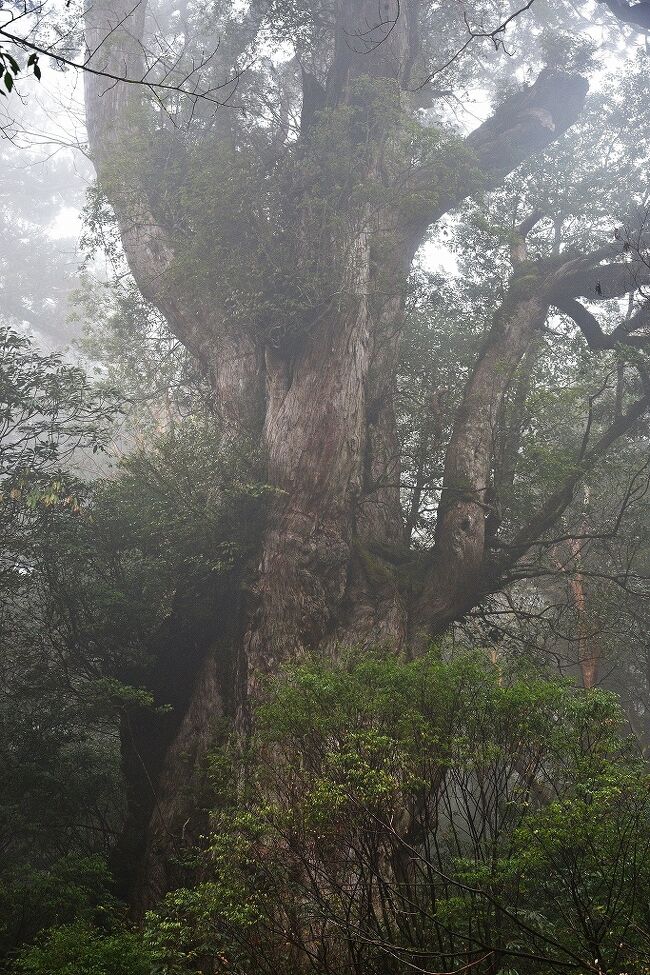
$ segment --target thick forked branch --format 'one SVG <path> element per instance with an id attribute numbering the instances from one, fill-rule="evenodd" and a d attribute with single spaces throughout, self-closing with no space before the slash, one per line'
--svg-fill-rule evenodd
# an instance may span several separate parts
<path id="1" fill-rule="evenodd" d="M 137 119 L 142 103 L 142 92 L 138 88 L 112 80 L 100 72 L 105 72 L 122 77 L 141 77 L 145 74 L 143 39 L 146 5 L 146 0 L 96 0 L 85 9 L 85 32 L 88 66 L 98 72 L 84 74 L 84 91 L 90 151 L 102 187 L 115 211 L 125 252 L 131 269 L 144 296 L 160 306 L 161 280 L 171 265 L 173 255 L 169 241 L 151 212 L 143 191 L 136 187 L 125 161 L 126 154 L 134 151 Z M 164 306 L 160 309 L 167 315 L 170 309 Z"/>
<path id="2" fill-rule="evenodd" d="M 473 153 L 484 176 L 482 184 L 483 189 L 493 189 L 510 172 L 532 154 L 543 150 L 555 141 L 576 122 L 583 108 L 589 85 L 583 76 L 547 69 L 542 71 L 533 85 L 505 101 L 490 118 L 467 137 L 466 144 Z"/>
<path id="3" fill-rule="evenodd" d="M 225 327 L 222 311 L 213 305 L 208 308 L 192 293 L 184 292 L 177 275 L 171 276 L 174 254 L 170 239 L 152 209 L 147 188 L 138 171 L 137 146 L 141 136 L 145 88 L 112 81 L 99 74 L 86 73 L 84 77 L 85 99 L 90 148 L 101 186 L 116 214 L 123 246 L 131 271 L 143 295 L 161 311 L 174 334 L 205 365 L 215 391 L 217 406 L 226 425 L 233 428 L 258 429 L 261 380 L 261 352 L 251 334 L 235 335 Z M 89 66 L 122 77 L 146 77 L 143 38 L 147 0 L 96 0 L 87 9 L 85 17 Z M 242 36 L 249 39 L 258 28 L 261 16 L 260 3 L 255 3 L 244 22 Z"/>
<path id="4" fill-rule="evenodd" d="M 531 155 L 545 149 L 560 137 L 578 118 L 583 108 L 588 90 L 588 83 L 582 76 L 545 68 L 533 85 L 503 102 L 489 119 L 470 134 L 464 141 L 467 152 L 467 179 L 459 181 L 457 190 L 444 196 L 427 212 L 418 217 L 412 229 L 415 247 L 419 246 L 429 226 L 450 210 L 457 206 L 474 191 L 493 189 L 512 171 Z M 425 166 L 418 175 L 418 188 L 424 190 L 432 185 L 435 174 Z"/>
<path id="5" fill-rule="evenodd" d="M 647 302 L 642 306 L 636 314 L 623 321 L 610 333 L 604 332 L 595 315 L 576 299 L 581 297 L 592 301 L 596 300 L 617 299 L 641 290 L 650 283 L 650 269 L 640 253 L 632 259 L 617 263 L 610 261 L 615 248 L 609 245 L 590 254 L 566 259 L 557 270 L 550 291 L 550 303 L 571 318 L 580 329 L 590 348 L 596 352 L 616 348 L 620 343 L 641 349 L 650 347 L 650 335 L 647 331 L 649 316 Z M 608 263 L 599 263 L 604 258 L 608 259 Z"/>
<path id="6" fill-rule="evenodd" d="M 568 260 L 557 274 L 553 290 L 553 304 L 558 299 L 584 297 L 592 300 L 614 298 L 618 298 L 647 286 L 650 282 L 650 270 L 642 260 L 634 260 L 623 263 L 613 262 L 599 265 L 597 258 L 603 253 L 599 251 L 594 255 L 579 259 Z M 610 255 L 613 248 L 607 247 L 607 251 Z"/>
<path id="7" fill-rule="evenodd" d="M 436 158 L 421 167 L 410 182 L 410 191 L 423 196 L 423 203 L 406 229 L 401 260 L 401 269 L 408 269 L 431 224 L 458 206 L 471 194 L 480 189 L 487 190 L 494 188 L 510 172 L 532 154 L 549 146 L 577 120 L 583 108 L 589 86 L 583 76 L 545 69 L 532 86 L 510 98 L 497 107 L 492 117 L 476 129 L 464 142 L 467 153 L 464 161 L 458 161 L 459 176 L 454 189 L 439 193 Z M 518 230 L 522 239 L 542 215 L 536 213 Z M 429 205 L 430 193 L 435 201 Z"/>
<path id="8" fill-rule="evenodd" d="M 487 557 L 486 520 L 491 511 L 489 494 L 495 451 L 495 430 L 500 410 L 516 370 L 544 324 L 551 305 L 567 313 L 578 325 L 593 351 L 612 349 L 623 343 L 642 349 L 650 344 L 650 336 L 634 332 L 647 324 L 647 307 L 606 335 L 597 320 L 574 296 L 583 292 L 590 276 L 601 276 L 615 294 L 633 293 L 646 281 L 647 268 L 638 262 L 599 265 L 603 251 L 577 257 L 570 254 L 543 263 L 526 260 L 525 235 L 540 218 L 536 213 L 521 225 L 512 254 L 515 271 L 505 299 L 495 318 L 468 384 L 455 422 L 447 452 L 432 564 L 420 596 L 417 617 L 435 631 L 457 618 L 503 578 L 507 562 L 509 566 L 544 534 L 570 503 L 579 480 L 620 436 L 627 432 L 649 408 L 648 393 L 617 419 L 590 450 L 584 450 L 567 480 L 507 548 L 508 556 Z"/>
<path id="9" fill-rule="evenodd" d="M 650 348 L 650 333 L 640 335 L 634 333 L 636 328 L 647 324 L 647 313 L 636 316 L 628 322 L 621 322 L 609 335 L 603 331 L 596 317 L 590 312 L 577 300 L 568 297 L 555 299 L 555 306 L 570 317 L 577 324 L 591 349 L 595 351 L 601 351 L 615 349 L 620 343 L 637 348 Z"/>
<path id="10" fill-rule="evenodd" d="M 496 426 L 506 392 L 518 367 L 546 320 L 548 305 L 541 278 L 530 274 L 528 265 L 524 265 L 513 276 L 508 295 L 495 315 L 492 326 L 466 388 L 462 403 L 457 414 L 446 456 L 442 495 L 437 524 L 433 565 L 424 586 L 417 613 L 420 620 L 437 630 L 449 623 L 473 603 L 483 563 L 485 547 L 486 515 L 489 511 L 488 494 L 491 466 L 494 453 Z"/>
<path id="11" fill-rule="evenodd" d="M 177 294 L 178 281 L 173 287 L 168 279 L 174 256 L 172 245 L 167 234 L 151 208 L 146 187 L 137 170 L 139 162 L 137 147 L 142 135 L 142 117 L 147 91 L 145 86 L 126 84 L 113 78 L 147 78 L 143 35 L 148 0 L 96 0 L 87 6 L 85 15 L 86 63 L 91 70 L 84 74 L 84 92 L 90 151 L 101 187 L 115 212 L 127 261 L 142 294 L 162 312 L 174 333 L 204 363 L 209 359 L 206 330 L 200 311 L 191 300 Z"/>
<path id="12" fill-rule="evenodd" d="M 485 533 L 481 501 L 464 499 L 455 506 L 456 510 L 441 539 L 445 552 L 440 555 L 440 543 L 436 544 L 435 560 L 425 582 L 417 607 L 416 620 L 427 632 L 438 633 L 487 595 L 502 586 L 519 560 L 544 537 L 566 510 L 572 501 L 577 487 L 587 473 L 592 470 L 618 440 L 630 432 L 650 411 L 650 395 L 646 394 L 638 400 L 623 414 L 619 416 L 575 465 L 560 487 L 550 496 L 531 520 L 518 532 L 513 541 L 497 555 L 486 558 L 483 544 Z M 475 500 L 481 494 L 476 491 Z"/>

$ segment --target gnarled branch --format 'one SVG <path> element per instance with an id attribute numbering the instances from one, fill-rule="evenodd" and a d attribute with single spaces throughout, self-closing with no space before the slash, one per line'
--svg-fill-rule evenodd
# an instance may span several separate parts
<path id="1" fill-rule="evenodd" d="M 650 348 L 650 334 L 640 335 L 634 333 L 635 328 L 645 325 L 647 320 L 647 313 L 636 316 L 628 322 L 621 322 L 609 335 L 603 331 L 596 317 L 578 301 L 572 298 L 564 297 L 558 297 L 554 303 L 558 310 L 565 313 L 577 324 L 591 349 L 595 351 L 601 351 L 615 349 L 620 343 L 636 348 Z"/>
<path id="2" fill-rule="evenodd" d="M 446 195 L 433 207 L 414 222 L 413 232 L 416 249 L 422 241 L 429 226 L 450 210 L 457 206 L 473 191 L 493 189 L 512 171 L 530 156 L 548 147 L 576 122 L 583 108 L 588 90 L 588 83 L 582 76 L 544 68 L 534 84 L 508 99 L 497 108 L 492 116 L 470 134 L 464 141 L 468 154 L 468 179 L 461 182 L 457 191 Z M 426 167 L 418 174 L 418 186 L 424 190 L 435 177 L 433 171 Z M 471 178 L 472 170 L 480 174 L 480 179 Z"/>
<path id="3" fill-rule="evenodd" d="M 592 470 L 614 443 L 633 428 L 638 421 L 650 411 L 650 394 L 645 394 L 638 400 L 623 414 L 616 418 L 595 444 L 586 452 L 561 485 L 546 501 L 539 512 L 519 531 L 507 548 L 507 554 L 501 557 L 497 563 L 501 572 L 515 564 L 555 523 L 568 506 L 573 498 L 576 487 L 588 471 Z"/>

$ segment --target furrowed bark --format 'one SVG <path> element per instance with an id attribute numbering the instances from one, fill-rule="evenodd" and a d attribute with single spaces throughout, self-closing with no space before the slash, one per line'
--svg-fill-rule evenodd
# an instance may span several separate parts
<path id="1" fill-rule="evenodd" d="M 393 402 L 395 375 L 408 274 L 412 259 L 430 224 L 479 188 L 490 189 L 530 154 L 545 149 L 580 115 L 587 82 L 565 73 L 547 71 L 526 91 L 504 102 L 466 141 L 466 171 L 453 190 L 438 185 L 435 166 L 421 168 L 406 193 L 428 191 L 437 201 L 415 220 L 388 206 L 383 220 L 394 237 L 389 258 L 368 230 L 368 221 L 380 237 L 385 228 L 363 214 L 338 245 L 346 255 L 346 269 L 338 294 L 316 325 L 288 350 L 265 346 L 261 337 L 232 323 L 223 309 L 207 307 L 172 274 L 175 257 L 168 235 L 136 173 L 121 171 L 119 157 L 136 167 L 143 91 L 93 76 L 85 77 L 90 146 L 101 183 L 117 216 L 127 259 L 142 293 L 160 309 L 176 336 L 203 362 L 211 378 L 222 417 L 232 436 L 255 431 L 267 462 L 266 479 L 276 490 L 260 552 L 253 597 L 227 632 L 238 675 L 235 689 L 208 641 L 192 666 L 191 688 L 179 705 L 164 752 L 150 767 L 154 800 L 146 833 L 146 851 L 138 869 L 138 906 L 150 906 L 171 881 L 166 864 L 181 842 L 193 806 L 188 787 L 212 742 L 212 719 L 236 698 L 240 727 L 246 728 L 248 701 L 257 694 L 260 678 L 310 649 L 332 647 L 338 641 L 405 645 L 408 635 L 408 598 L 394 573 L 372 546 L 403 546 L 399 491 L 400 477 Z M 418 607 L 429 632 L 443 627 L 477 597 L 478 575 L 485 538 L 485 490 L 489 476 L 494 422 L 512 375 L 545 316 L 545 299 L 533 288 L 512 298 L 499 314 L 475 370 L 450 444 L 436 566 Z M 340 1 L 336 8 L 335 50 L 324 93 L 312 87 L 317 107 L 304 108 L 303 137 L 308 138 L 323 97 L 328 107 L 364 105 L 356 82 L 367 76 L 397 93 L 406 80 L 417 42 L 412 5 L 388 0 L 378 21 L 376 0 Z M 129 77 L 143 77 L 144 2 L 132 8 L 126 0 L 97 1 L 87 13 L 87 35 L 92 64 Z M 381 134 L 367 159 L 368 174 L 381 173 Z"/>
<path id="2" fill-rule="evenodd" d="M 583 687 L 587 690 L 592 689 L 598 685 L 600 657 L 596 634 L 590 631 L 587 620 L 587 603 L 584 578 L 581 568 L 582 555 L 581 544 L 577 539 L 571 539 L 569 545 L 576 571 L 569 577 L 569 585 L 577 618 L 576 637 L 579 664 Z"/>
<path id="3" fill-rule="evenodd" d="M 389 639 L 400 644 L 404 634 L 403 608 L 393 588 L 394 605 L 362 605 L 363 560 L 358 559 L 359 534 L 374 529 L 382 531 L 377 521 L 386 516 L 382 503 L 390 506 L 391 531 L 395 531 L 397 492 L 384 488 L 380 501 L 368 499 L 364 512 L 360 506 L 364 485 L 372 474 L 364 467 L 368 445 L 369 373 L 376 347 L 370 296 L 374 289 L 370 239 L 365 231 L 360 231 L 348 257 L 350 275 L 342 290 L 345 296 L 330 312 L 327 319 L 287 369 L 286 362 L 267 356 L 268 396 L 264 437 L 270 481 L 281 491 L 266 534 L 258 584 L 259 606 L 247 635 L 244 659 L 247 694 L 255 696 L 258 678 L 312 648 L 341 639 L 346 624 L 343 603 L 350 599 L 349 612 L 355 618 L 355 639 Z M 362 627 L 362 617 L 366 616 L 367 632 Z"/>
<path id="4" fill-rule="evenodd" d="M 492 511 L 488 512 L 486 522 L 486 533 L 496 536 L 505 512 L 510 508 L 516 494 L 515 483 L 521 444 L 522 429 L 525 421 L 527 401 L 530 388 L 531 375 L 542 347 L 541 334 L 538 340 L 533 342 L 529 350 L 525 355 L 515 380 L 516 384 L 509 403 L 503 402 L 502 414 L 498 421 L 497 438 L 495 450 L 493 479 L 494 483 L 494 497 L 491 501 Z"/>
<path id="5" fill-rule="evenodd" d="M 270 482 L 281 491 L 265 537 L 257 591 L 258 607 L 245 638 L 241 682 L 245 713 L 247 699 L 255 697 L 258 678 L 307 650 L 342 639 L 404 642 L 405 608 L 396 586 L 389 581 L 380 594 L 371 591 L 359 550 L 372 530 L 398 538 L 401 521 L 397 475 L 389 486 L 386 469 L 396 466 L 394 424 L 390 401 L 395 342 L 388 352 L 378 320 L 401 321 L 408 264 L 403 258 L 399 231 L 395 232 L 396 253 L 391 256 L 393 266 L 377 268 L 376 242 L 387 226 L 399 227 L 398 213 L 385 211 L 381 227 L 375 214 L 364 208 L 346 241 L 334 243 L 346 254 L 339 300 L 296 356 L 267 352 L 267 398 L 263 440 Z M 386 82 L 397 107 L 399 84 L 410 61 L 414 41 L 409 0 L 388 0 L 380 5 L 374 0 L 354 0 L 336 5 L 333 56 L 324 95 L 329 108 L 350 104 L 373 117 L 372 96 L 355 85 L 362 79 Z M 368 176 L 376 176 L 387 136 L 381 117 L 375 118 L 369 145 L 367 131 L 359 131 L 359 154 L 365 161 Z M 379 292 L 378 273 L 391 283 L 392 292 L 379 313 L 372 298 Z M 361 505 L 364 490 L 374 477 L 375 482 Z"/>
<path id="6" fill-rule="evenodd" d="M 417 42 L 417 36 L 413 29 L 415 17 L 413 0 L 382 0 L 381 4 L 375 0 L 337 0 L 334 31 L 334 54 L 327 78 L 327 105 L 336 106 L 354 96 L 350 87 L 357 78 L 364 77 L 379 79 L 389 79 L 405 82 Z"/>
<path id="7" fill-rule="evenodd" d="M 455 421 L 445 460 L 442 497 L 438 514 L 433 562 L 419 601 L 417 617 L 430 634 L 439 632 L 475 603 L 485 554 L 486 518 L 490 511 L 488 492 L 495 446 L 496 427 L 504 399 L 517 369 L 544 325 L 548 312 L 548 302 L 543 284 L 526 263 L 513 277 L 507 296 L 497 313 L 467 387 Z"/>
<path id="8" fill-rule="evenodd" d="M 174 334 L 203 364 L 212 382 L 221 419 L 232 435 L 260 430 L 263 381 L 262 349 L 252 334 L 234 333 L 221 309 L 206 305 L 192 293 L 184 293 L 179 276 L 172 274 L 175 257 L 173 246 L 163 224 L 152 209 L 148 192 L 137 171 L 140 161 L 138 148 L 146 118 L 146 86 L 137 82 L 148 77 L 144 43 L 147 0 L 97 0 L 86 8 L 85 33 L 88 66 L 126 80 L 119 81 L 86 72 L 84 76 L 84 92 L 90 151 L 100 185 L 115 213 L 127 262 L 141 292 L 164 316 Z"/>

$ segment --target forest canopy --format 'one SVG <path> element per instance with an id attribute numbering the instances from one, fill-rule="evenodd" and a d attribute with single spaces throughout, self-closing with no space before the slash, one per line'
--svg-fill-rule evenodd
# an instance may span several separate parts
<path id="1" fill-rule="evenodd" d="M 99 0 L 71 3 L 0 10 L 1 167 L 0 308 L 0 970 L 10 975 L 409 975 L 648 974 L 650 970 L 650 519 L 650 197 L 650 82 L 644 1 L 513 0 Z"/>

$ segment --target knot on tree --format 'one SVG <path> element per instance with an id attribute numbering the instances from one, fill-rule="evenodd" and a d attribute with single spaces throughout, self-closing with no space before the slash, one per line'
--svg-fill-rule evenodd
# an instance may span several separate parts
<path id="1" fill-rule="evenodd" d="M 534 119 L 544 128 L 551 132 L 555 132 L 556 126 L 551 112 L 543 108 L 533 108 L 529 110 L 528 115 Z"/>

